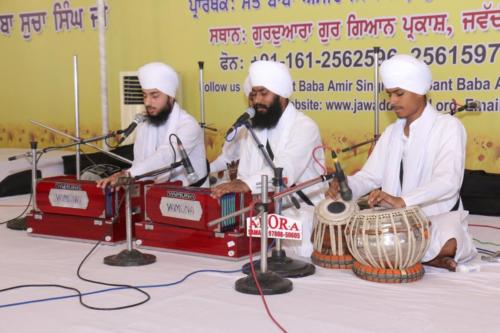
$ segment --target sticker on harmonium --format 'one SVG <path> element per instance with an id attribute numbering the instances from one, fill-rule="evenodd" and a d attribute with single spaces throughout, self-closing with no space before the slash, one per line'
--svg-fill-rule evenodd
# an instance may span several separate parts
<path id="1" fill-rule="evenodd" d="M 275 214 L 268 214 L 267 223 L 268 228 L 267 233 L 269 238 L 275 238 L 297 240 L 302 240 L 302 223 L 299 221 L 291 219 L 287 217 Z M 252 217 L 251 219 L 247 217 L 247 236 L 256 237 L 261 237 L 261 217 Z"/>
<path id="2" fill-rule="evenodd" d="M 56 188 L 58 187 L 50 189 L 49 194 L 49 201 L 52 207 L 72 208 L 77 209 L 87 209 L 89 203 L 89 199 L 86 191 L 78 189 L 64 188 Z"/>
<path id="3" fill-rule="evenodd" d="M 162 216 L 189 220 L 194 221 L 200 221 L 202 214 L 203 210 L 199 201 L 187 200 L 177 198 L 169 197 L 162 197 L 159 206 Z"/>

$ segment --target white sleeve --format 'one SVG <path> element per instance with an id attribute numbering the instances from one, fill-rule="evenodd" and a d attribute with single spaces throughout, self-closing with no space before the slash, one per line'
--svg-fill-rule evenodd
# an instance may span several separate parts
<path id="1" fill-rule="evenodd" d="M 429 181 L 403 196 L 403 198 L 407 206 L 420 205 L 436 201 L 449 199 L 456 195 L 460 191 L 461 183 L 463 178 L 465 159 L 466 133 L 462 124 L 457 120 L 448 122 L 446 126 L 440 130 L 440 137 L 437 146 L 431 148 L 431 152 L 434 151 L 436 155 L 432 169 L 432 175 Z"/>
<path id="2" fill-rule="evenodd" d="M 290 139 L 286 144 L 285 149 L 275 152 L 274 160 L 276 167 L 280 167 L 283 168 L 283 178 L 287 178 L 288 187 L 298 182 L 310 164 L 315 163 L 312 157 L 313 149 L 317 146 L 321 145 L 321 139 L 319 130 L 315 122 L 307 118 L 307 120 L 300 124 L 300 131 L 297 131 L 290 135 Z"/>
<path id="3" fill-rule="evenodd" d="M 375 145 L 373 150 L 368 159 L 360 171 L 359 171 L 352 176 L 348 176 L 348 183 L 353 193 L 353 198 L 356 199 L 368 193 L 373 190 L 382 186 L 384 171 L 387 164 L 388 150 L 390 145 L 389 140 L 390 139 L 393 126 L 389 126 L 383 133 Z"/>
<path id="4" fill-rule="evenodd" d="M 285 145 L 284 149 L 274 152 L 274 164 L 278 167 L 283 168 L 283 177 L 286 179 L 289 186 L 297 182 L 310 163 L 314 163 L 312 160 L 312 152 L 315 146 L 321 144 L 321 140 L 319 130 L 316 124 L 312 121 L 307 121 L 301 124 L 300 130 L 290 136 L 290 140 Z M 274 175 L 272 169 L 267 164 L 260 170 L 250 170 L 244 167 L 246 165 L 251 165 L 251 154 L 248 149 L 242 149 L 239 167 L 239 173 L 238 178 L 245 182 L 251 189 L 254 193 L 259 192 L 260 188 L 256 184 L 261 182 L 261 174 L 267 174 L 270 181 Z M 250 138 L 245 144 L 253 143 Z M 255 147 L 252 152 L 260 153 Z"/>
<path id="5" fill-rule="evenodd" d="M 163 139 L 161 144 L 152 155 L 137 163 L 135 163 L 129 171 L 132 176 L 139 175 L 171 165 L 174 161 L 174 153 L 169 142 L 170 133 L 165 133 L 165 137 Z M 175 133 L 181 141 L 188 155 L 189 155 L 198 144 L 203 143 L 203 133 L 200 127 L 196 122 L 188 121 L 182 121 L 181 119 Z M 179 155 L 175 138 L 172 138 L 173 146 L 175 149 L 176 159 L 179 160 Z"/>
<path id="6" fill-rule="evenodd" d="M 241 149 L 240 160 L 238 168 L 238 178 L 246 184 L 250 188 L 252 193 L 260 193 L 260 185 L 262 173 L 263 174 L 267 175 L 269 181 L 273 176 L 273 172 L 271 168 L 266 165 L 265 167 L 259 170 L 255 170 L 251 167 L 253 163 L 252 158 L 253 154 L 261 154 L 258 148 L 254 147 L 255 143 L 253 142 L 253 138 L 249 135 L 246 140 L 241 143 Z"/>
<path id="7" fill-rule="evenodd" d="M 215 160 L 210 163 L 210 173 L 224 171 L 227 169 L 227 163 L 229 163 L 229 162 L 222 152 Z"/>

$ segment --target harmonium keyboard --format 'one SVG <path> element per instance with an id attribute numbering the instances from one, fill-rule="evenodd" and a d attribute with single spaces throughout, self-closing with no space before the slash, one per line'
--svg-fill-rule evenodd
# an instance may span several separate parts
<path id="1" fill-rule="evenodd" d="M 126 237 L 125 218 L 125 192 L 121 187 L 114 190 L 97 188 L 95 181 L 78 180 L 71 176 L 60 176 L 40 179 L 36 186 L 36 210 L 30 212 L 27 216 L 28 231 L 31 235 L 63 238 L 77 240 L 95 241 L 100 240 L 111 244 L 124 241 Z M 152 182 L 138 182 L 131 185 L 131 195 L 132 221 L 142 221 L 144 217 L 144 185 Z"/>
<path id="2" fill-rule="evenodd" d="M 252 200 L 252 193 L 230 193 L 225 195 L 219 200 L 210 197 L 211 190 L 207 188 L 181 187 L 169 184 L 154 184 L 145 186 L 145 221 L 135 223 L 136 242 L 138 246 L 152 247 L 229 259 L 237 259 L 245 257 L 249 254 L 249 239 L 246 235 L 245 216 L 232 217 L 216 226 L 209 226 L 208 222 L 227 215 L 248 206 Z M 252 238 L 252 251 L 260 252 L 260 238 Z"/>

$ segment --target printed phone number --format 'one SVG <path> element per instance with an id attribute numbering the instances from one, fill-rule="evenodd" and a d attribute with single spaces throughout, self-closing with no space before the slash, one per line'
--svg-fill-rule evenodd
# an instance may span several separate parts
<path id="1" fill-rule="evenodd" d="M 308 69 L 317 67 L 325 69 L 336 68 L 357 68 L 372 67 L 375 62 L 375 49 L 366 49 L 364 50 L 343 50 L 323 51 L 317 57 L 313 51 L 305 52 L 289 52 L 285 54 L 284 59 L 280 59 L 276 53 L 262 53 L 252 58 L 251 62 L 259 60 L 267 60 L 280 61 L 292 69 Z M 412 55 L 429 65 L 462 64 L 460 65 L 479 64 L 493 64 L 500 55 L 500 43 L 492 43 L 488 44 L 466 44 L 459 46 L 455 45 L 451 47 L 441 46 L 413 47 L 410 51 Z M 398 53 L 398 49 L 392 48 L 386 50 L 381 48 L 378 52 L 378 59 L 380 63 Z"/>

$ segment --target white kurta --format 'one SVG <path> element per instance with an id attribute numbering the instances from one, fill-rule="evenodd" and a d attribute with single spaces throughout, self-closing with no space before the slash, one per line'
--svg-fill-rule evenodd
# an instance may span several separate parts
<path id="1" fill-rule="evenodd" d="M 466 214 L 460 202 L 460 212 L 449 212 L 458 200 L 464 172 L 466 137 L 466 132 L 460 121 L 449 115 L 441 115 L 428 103 L 422 115 L 410 125 L 409 137 L 406 139 L 403 132 L 406 120 L 400 119 L 388 126 L 381 136 L 363 168 L 353 176 L 347 177 L 355 199 L 377 188 L 381 188 L 390 195 L 402 197 L 407 206 L 419 205 L 432 222 L 431 229 L 431 245 L 423 260 L 424 262 L 432 259 L 437 256 L 444 243 L 451 238 L 456 238 L 458 247 L 455 258 L 457 262 L 469 260 L 477 254 L 467 230 Z M 401 159 L 403 162 L 404 174 L 402 188 L 399 179 Z"/>
<path id="2" fill-rule="evenodd" d="M 225 141 L 223 145 L 221 154 L 213 161 L 210 164 L 210 173 L 222 171 L 227 171 L 227 165 L 233 161 L 239 160 L 240 150 L 240 146 L 241 138 L 246 137 L 246 128 L 242 126 L 236 130 L 237 132 L 229 135 L 229 141 Z"/>
<path id="3" fill-rule="evenodd" d="M 312 157 L 313 149 L 322 144 L 318 127 L 312 119 L 297 110 L 290 101 L 275 128 L 268 130 L 255 130 L 257 136 L 264 146 L 268 139 L 274 155 L 275 166 L 283 168 L 283 175 L 288 186 L 318 177 L 323 173 L 321 167 L 315 163 Z M 241 140 L 240 159 L 238 171 L 238 178 L 245 182 L 251 189 L 253 193 L 260 193 L 260 187 L 261 175 L 267 175 L 270 182 L 274 175 L 272 169 L 268 166 L 257 145 L 248 132 Z M 289 253 L 307 257 L 311 255 L 313 249 L 311 241 L 311 236 L 313 221 L 314 208 L 306 204 L 296 196 L 301 204 L 301 208 L 297 209 L 286 204 L 287 200 L 284 201 L 283 215 L 301 221 L 303 226 L 303 237 L 301 241 L 286 241 L 282 242 Z M 327 184 L 320 183 L 303 190 L 310 200 L 315 204 L 323 199 Z M 316 155 L 320 163 L 324 164 L 324 149 L 318 149 Z"/>
<path id="4" fill-rule="evenodd" d="M 134 159 L 133 164 L 129 171 L 132 176 L 139 175 L 168 166 L 174 162 L 174 153 L 169 142 L 169 136 L 173 133 L 179 137 L 199 178 L 205 177 L 207 173 L 203 130 L 194 118 L 175 103 L 171 113 L 167 121 L 163 124 L 159 126 L 155 126 L 146 122 L 139 124 L 137 128 L 137 133 L 134 145 Z M 167 181 L 182 181 L 183 186 L 188 186 L 187 173 L 184 167 L 180 166 L 171 171 L 158 176 L 155 180 L 158 182 Z M 176 151 L 176 161 L 180 161 L 180 154 L 177 148 L 177 141 L 173 136 L 172 143 Z"/>

